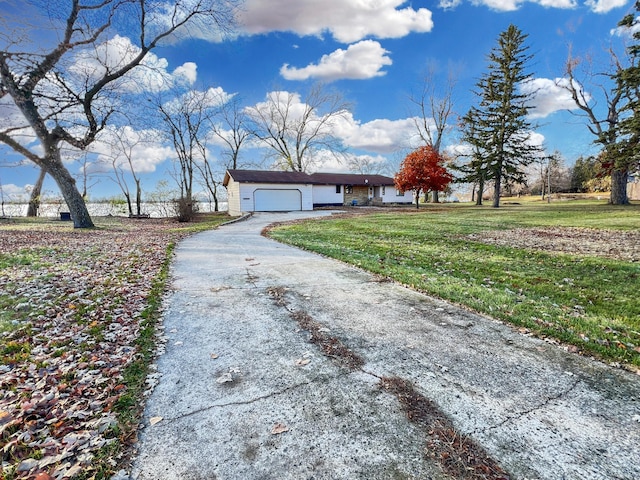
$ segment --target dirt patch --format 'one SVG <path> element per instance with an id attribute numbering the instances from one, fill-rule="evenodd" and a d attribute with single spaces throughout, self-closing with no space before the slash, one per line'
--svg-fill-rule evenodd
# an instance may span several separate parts
<path id="1" fill-rule="evenodd" d="M 541 251 L 576 255 L 599 256 L 625 261 L 636 262 L 640 261 L 640 231 L 620 231 L 565 227 L 547 227 L 543 228 L 522 228 L 506 230 L 495 230 L 471 234 L 464 238 L 482 243 Z"/>
<path id="2" fill-rule="evenodd" d="M 440 409 L 435 403 L 418 393 L 408 381 L 397 377 L 380 379 L 380 386 L 396 396 L 409 420 L 424 429 L 428 435 L 425 453 L 439 464 L 444 472 L 456 479 L 491 480 L 509 480 L 509 476 L 484 450 L 469 437 L 457 432 L 451 421 Z"/>
<path id="3" fill-rule="evenodd" d="M 310 342 L 318 345 L 323 352 L 323 354 L 332 359 L 337 363 L 351 370 L 356 370 L 360 368 L 364 365 L 364 360 L 344 345 L 340 339 L 329 334 L 326 327 L 313 319 L 310 315 L 303 311 L 298 310 L 296 311 L 290 311 L 291 318 L 295 320 L 301 328 L 308 331 L 311 335 Z M 271 287 L 267 289 L 267 293 L 272 297 L 275 304 L 288 309 L 288 302 L 285 297 L 286 292 L 286 288 L 282 287 Z"/>
<path id="4" fill-rule="evenodd" d="M 355 370 L 361 368 L 364 364 L 364 360 L 359 356 L 349 349 L 337 338 L 328 334 L 323 330 L 327 330 L 322 325 L 314 320 L 307 314 L 301 311 L 291 313 L 291 317 L 297 321 L 301 328 L 305 329 L 311 333 L 311 342 L 318 345 L 326 356 L 351 370 Z"/>

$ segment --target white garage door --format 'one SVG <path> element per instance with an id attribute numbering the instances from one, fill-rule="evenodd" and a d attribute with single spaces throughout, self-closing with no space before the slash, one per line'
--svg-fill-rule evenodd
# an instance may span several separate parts
<path id="1" fill-rule="evenodd" d="M 296 189 L 259 189 L 254 192 L 254 203 L 255 211 L 261 211 L 265 212 L 274 211 L 298 211 L 302 210 L 302 195 L 300 191 Z"/>

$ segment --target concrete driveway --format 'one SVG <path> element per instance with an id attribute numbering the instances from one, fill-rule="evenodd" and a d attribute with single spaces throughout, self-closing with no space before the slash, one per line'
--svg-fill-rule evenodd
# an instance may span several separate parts
<path id="1" fill-rule="evenodd" d="M 409 420 L 398 396 L 381 386 L 381 379 L 392 377 L 412 382 L 415 394 L 439 407 L 448 417 L 459 434 L 468 435 L 514 479 L 640 479 L 640 377 L 567 352 L 557 346 L 519 334 L 510 327 L 377 278 L 352 267 L 266 239 L 259 234 L 269 223 L 328 212 L 289 214 L 257 214 L 250 219 L 193 236 L 180 244 L 172 267 L 173 285 L 164 316 L 165 351 L 158 360 L 159 381 L 147 404 L 138 453 L 130 473 L 132 479 L 374 479 L 447 478 L 428 452 L 434 432 L 423 422 Z"/>

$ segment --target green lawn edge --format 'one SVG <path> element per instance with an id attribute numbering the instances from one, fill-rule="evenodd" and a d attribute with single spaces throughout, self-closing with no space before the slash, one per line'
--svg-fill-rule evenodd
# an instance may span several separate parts
<path id="1" fill-rule="evenodd" d="M 577 202 L 572 204 L 546 205 L 515 205 L 499 209 L 461 205 L 430 206 L 419 211 L 373 211 L 368 214 L 344 217 L 315 219 L 274 227 L 266 234 L 273 239 L 334 258 L 398 282 L 409 287 L 516 326 L 524 332 L 572 346 L 571 350 L 637 371 L 640 367 L 640 298 L 637 287 L 640 282 L 640 264 L 598 256 L 549 253 L 529 249 L 487 244 L 471 240 L 469 235 L 483 231 L 533 227 L 565 227 L 635 231 L 640 229 L 640 206 L 615 207 L 593 202 Z"/>

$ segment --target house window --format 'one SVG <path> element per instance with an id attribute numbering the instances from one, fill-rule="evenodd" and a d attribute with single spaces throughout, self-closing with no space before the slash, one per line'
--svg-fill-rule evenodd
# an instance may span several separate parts
<path id="1" fill-rule="evenodd" d="M 341 185 L 336 185 L 336 194 L 340 194 L 341 192 Z"/>
<path id="2" fill-rule="evenodd" d="M 404 196 L 404 191 L 402 191 L 398 189 L 396 189 L 396 196 Z"/>
<path id="3" fill-rule="evenodd" d="M 348 194 L 352 194 L 353 192 L 353 187 L 351 185 L 347 185 L 346 187 L 345 185 L 345 193 Z"/>
<path id="4" fill-rule="evenodd" d="M 382 186 L 381 191 L 382 196 L 384 196 L 386 193 L 386 187 L 384 186 Z"/>

